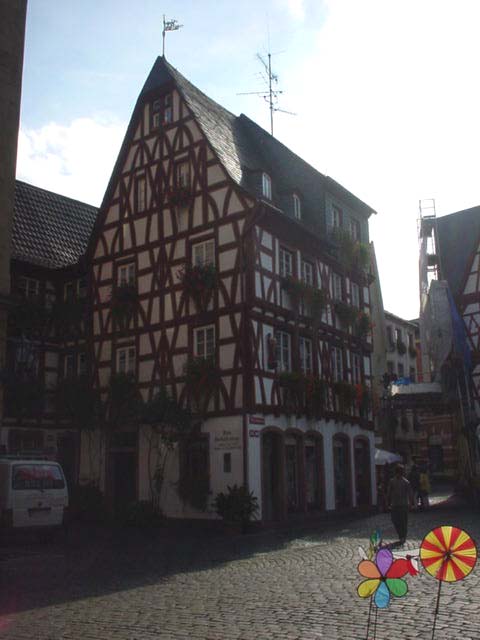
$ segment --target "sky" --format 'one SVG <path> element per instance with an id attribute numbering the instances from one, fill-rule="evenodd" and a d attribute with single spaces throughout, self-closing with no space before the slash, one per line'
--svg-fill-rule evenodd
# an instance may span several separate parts
<path id="1" fill-rule="evenodd" d="M 191 82 L 234 114 L 244 113 L 269 131 L 269 107 L 261 96 L 239 94 L 265 90 L 260 57 L 272 52 L 272 67 L 278 78 L 279 108 L 297 114 L 275 113 L 274 136 L 320 171 L 330 176 L 371 206 L 378 213 L 370 218 L 370 237 L 374 241 L 385 309 L 409 320 L 418 316 L 418 251 L 417 224 L 420 200 L 434 199 L 438 216 L 480 204 L 479 182 L 480 148 L 480 85 L 478 79 L 480 4 L 477 0 L 287 0 L 154 0 L 30 0 L 28 7 L 17 172 L 17 179 L 99 206 L 138 95 L 157 56 L 162 54 L 162 16 L 177 20 L 184 27 L 167 35 L 166 58 Z"/>

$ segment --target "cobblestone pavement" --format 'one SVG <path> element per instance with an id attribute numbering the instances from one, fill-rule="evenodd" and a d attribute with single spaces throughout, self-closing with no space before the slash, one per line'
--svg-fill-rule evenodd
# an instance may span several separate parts
<path id="1" fill-rule="evenodd" d="M 359 545 L 366 545 L 370 533 L 378 526 L 387 540 L 394 540 L 394 533 L 387 513 L 358 519 L 344 519 L 295 530 L 279 530 L 243 536 L 227 536 L 212 532 L 181 529 L 146 533 L 103 529 L 74 531 L 66 542 L 46 545 L 24 542 L 0 546 L 0 639 L 37 640 L 81 639 L 102 640 L 158 640 L 175 639 L 223 640 L 318 639 L 365 640 L 369 603 L 357 597 Z M 410 592 L 378 614 L 376 639 L 430 640 L 437 582 L 423 572 L 418 577 L 408 577 Z M 443 586 L 436 640 L 480 640 L 480 569 L 479 565 L 463 583 Z M 436 507 L 427 512 L 413 513 L 410 518 L 409 539 L 405 548 L 413 552 L 430 529 L 443 523 L 458 524 L 480 540 L 480 517 L 466 508 Z"/>

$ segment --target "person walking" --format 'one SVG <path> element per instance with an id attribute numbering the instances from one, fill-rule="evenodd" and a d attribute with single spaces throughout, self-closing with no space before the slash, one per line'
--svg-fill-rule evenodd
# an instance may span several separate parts
<path id="1" fill-rule="evenodd" d="M 412 489 L 414 506 L 417 507 L 419 503 L 420 478 L 420 472 L 418 467 L 416 463 L 414 462 L 411 468 L 408 478 Z"/>
<path id="2" fill-rule="evenodd" d="M 391 519 L 399 538 L 400 544 L 404 544 L 406 540 L 408 527 L 408 515 L 409 507 L 413 505 L 413 492 L 409 481 L 405 476 L 404 466 L 399 464 L 395 469 L 395 476 L 390 480 L 388 488 L 388 501 L 391 511 Z"/>

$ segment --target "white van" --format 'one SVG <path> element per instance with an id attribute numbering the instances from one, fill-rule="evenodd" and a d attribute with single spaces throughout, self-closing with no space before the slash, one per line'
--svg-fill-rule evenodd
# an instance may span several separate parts
<path id="1" fill-rule="evenodd" d="M 65 522 L 66 512 L 68 508 L 68 492 L 64 474 L 62 468 L 59 463 L 46 460 L 10 459 L 0 458 L 0 530 L 37 528 L 41 529 L 61 527 Z"/>

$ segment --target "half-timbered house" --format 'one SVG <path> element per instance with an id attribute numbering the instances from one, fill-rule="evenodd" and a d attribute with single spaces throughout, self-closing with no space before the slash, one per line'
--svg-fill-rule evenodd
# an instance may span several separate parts
<path id="1" fill-rule="evenodd" d="M 66 379 L 87 373 L 87 273 L 84 256 L 97 212 L 97 208 L 17 180 L 15 190 L 11 245 L 11 292 L 8 318 L 5 365 L 0 370 L 4 404 L 1 420 L 0 442 L 3 452 L 25 455 L 47 455 L 62 462 L 70 486 L 77 482 L 79 469 L 80 443 L 78 427 L 67 413 L 59 409 L 59 388 Z"/>
<path id="2" fill-rule="evenodd" d="M 104 392 L 113 373 L 131 373 L 145 401 L 163 387 L 183 406 L 189 406 L 200 422 L 197 437 L 176 448 L 166 468 L 160 504 L 168 516 L 206 517 L 178 490 L 187 476 L 192 487 L 206 484 L 210 497 L 234 484 L 245 484 L 259 498 L 261 519 L 270 520 L 328 510 L 372 505 L 376 501 L 373 462 L 374 439 L 369 394 L 371 379 L 369 315 L 368 219 L 373 209 L 332 179 L 322 175 L 244 115 L 236 117 L 193 86 L 163 58 L 157 59 L 139 96 L 98 215 L 87 256 L 92 306 L 91 368 L 95 384 Z M 107 438 L 101 460 L 82 455 L 81 480 L 97 477 L 113 505 L 127 499 L 150 499 L 149 428 L 125 425 Z M 129 308 L 121 320 L 116 310 L 119 299 Z"/>

